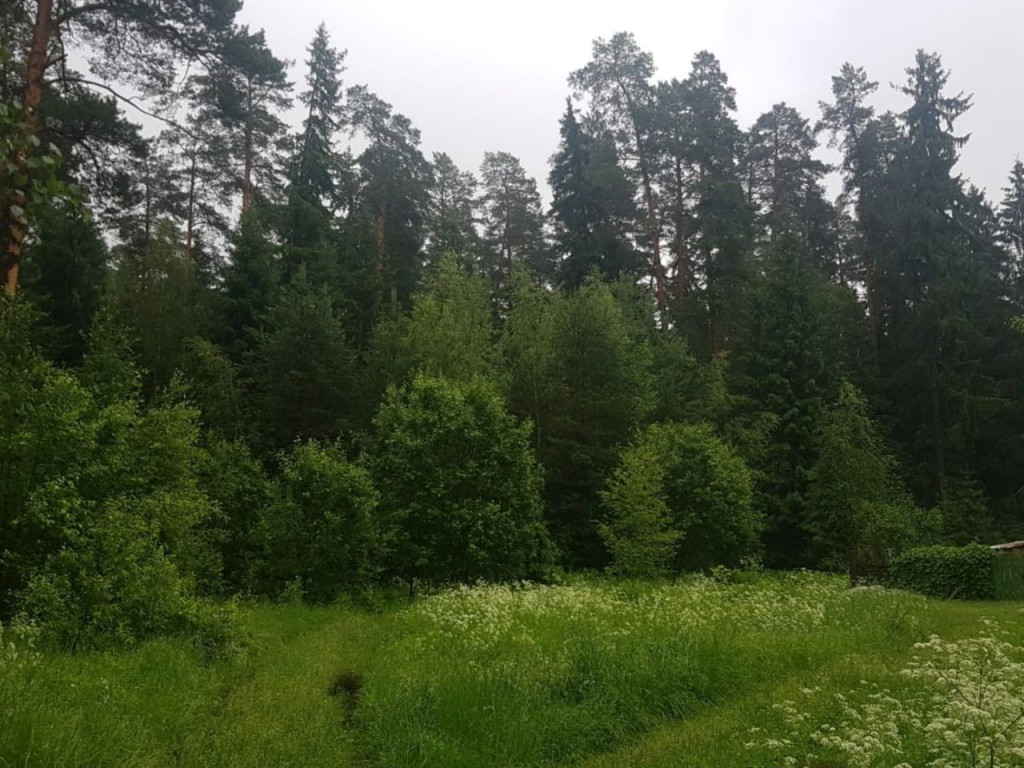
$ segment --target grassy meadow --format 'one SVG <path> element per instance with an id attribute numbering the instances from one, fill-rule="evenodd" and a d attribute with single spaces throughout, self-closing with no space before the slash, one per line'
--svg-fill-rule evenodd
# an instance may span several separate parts
<path id="1" fill-rule="evenodd" d="M 372 611 L 348 606 L 253 605 L 240 607 L 246 647 L 232 659 L 207 660 L 186 643 L 150 641 L 128 652 L 73 655 L 43 653 L 31 647 L 31 634 L 7 630 L 0 660 L 0 766 L 335 766 L 463 768 L 491 766 L 579 766 L 589 768 L 700 766 L 770 767 L 1024 766 L 1024 604 L 941 602 L 875 588 L 849 590 L 842 579 L 812 574 L 740 575 L 732 580 L 690 579 L 673 585 L 585 580 L 558 586 L 486 586 L 456 589 Z"/>

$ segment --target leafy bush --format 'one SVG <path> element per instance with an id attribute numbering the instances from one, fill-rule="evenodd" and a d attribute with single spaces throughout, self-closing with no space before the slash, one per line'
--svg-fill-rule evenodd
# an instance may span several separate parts
<path id="1" fill-rule="evenodd" d="M 622 459 L 602 497 L 610 513 L 604 523 L 599 524 L 598 531 L 612 558 L 610 572 L 617 575 L 641 578 L 659 577 L 670 571 L 682 532 L 673 527 L 671 516 L 663 493 L 664 469 L 654 446 L 647 444 L 637 446 L 623 453 Z"/>
<path id="2" fill-rule="evenodd" d="M 69 532 L 63 546 L 34 570 L 28 585 L 21 595 L 20 607 L 41 625 L 45 638 L 70 649 L 125 645 L 150 636 L 170 634 L 188 635 L 211 654 L 223 651 L 234 642 L 229 611 L 194 596 L 190 585 L 160 545 L 159 527 L 155 520 L 140 513 L 134 500 L 123 498 L 95 506 L 72 496 L 63 503 L 74 505 L 73 516 L 91 522 Z M 49 499 L 49 509 L 54 509 L 54 499 Z"/>
<path id="3" fill-rule="evenodd" d="M 994 572 L 995 555 L 991 549 L 978 543 L 963 547 L 937 546 L 915 548 L 904 553 L 893 561 L 889 577 L 889 584 L 897 588 L 911 590 L 929 596 L 944 599 L 984 600 L 993 598 L 995 589 Z"/>
<path id="4" fill-rule="evenodd" d="M 271 591 L 279 592 L 296 581 L 305 596 L 315 602 L 331 601 L 342 591 L 366 586 L 375 575 L 379 560 L 380 538 L 375 522 L 378 497 L 367 469 L 349 462 L 340 446 L 310 442 L 297 445 L 283 457 L 281 475 L 283 496 L 262 521 L 259 534 L 264 542 L 266 557 L 263 567 L 267 574 Z"/>
<path id="5" fill-rule="evenodd" d="M 621 464 L 603 496 L 610 515 L 600 530 L 615 560 L 612 569 L 635 574 L 655 572 L 670 563 L 676 571 L 737 564 L 757 551 L 763 521 L 753 506 L 753 487 L 750 473 L 741 458 L 706 425 L 668 424 L 655 424 L 642 431 L 634 443 L 622 452 Z"/>
<path id="6" fill-rule="evenodd" d="M 1 618 L 23 611 L 39 623 L 45 639 L 73 647 L 130 643 L 154 634 L 188 634 L 210 650 L 231 638 L 230 617 L 196 595 L 218 590 L 221 564 L 207 525 L 218 510 L 198 488 L 197 471 L 205 454 L 198 444 L 197 414 L 168 395 L 161 403 L 146 407 L 141 404 L 139 376 L 126 352 L 126 337 L 109 323 L 99 322 L 94 330 L 81 382 L 49 365 L 27 341 L 31 314 L 18 304 L 3 303 L 0 316 L 0 376 L 8 383 L 0 413 L 0 448 L 8 458 L 0 473 L 0 540 L 3 544 L 0 596 Z"/>
<path id="7" fill-rule="evenodd" d="M 844 382 L 837 401 L 827 414 L 822 432 L 819 457 L 813 471 L 809 491 L 810 513 L 804 527 L 811 537 L 812 561 L 833 569 L 849 569 L 854 580 L 877 580 L 885 575 L 892 557 L 909 548 L 934 543 L 942 526 L 937 514 L 917 508 L 900 476 L 898 462 L 870 416 L 866 398 L 851 384 Z"/>
<path id="8" fill-rule="evenodd" d="M 219 516 L 212 524 L 211 534 L 219 551 L 222 564 L 224 588 L 228 593 L 259 592 L 258 573 L 264 561 L 265 549 L 259 530 L 262 520 L 280 499 L 280 488 L 275 479 L 271 478 L 243 442 L 230 442 L 207 435 L 204 460 L 199 469 L 200 488 L 219 509 Z"/>
<path id="9" fill-rule="evenodd" d="M 506 412 L 504 403 L 492 385 L 480 379 L 464 384 L 418 374 L 406 388 L 390 388 L 375 421 L 375 432 L 367 453 L 367 462 L 380 492 L 384 517 L 394 538 L 390 554 L 391 573 L 406 579 L 470 582 L 480 579 L 503 580 L 538 576 L 551 562 L 551 548 L 541 512 L 540 473 L 529 443 L 530 428 Z"/>

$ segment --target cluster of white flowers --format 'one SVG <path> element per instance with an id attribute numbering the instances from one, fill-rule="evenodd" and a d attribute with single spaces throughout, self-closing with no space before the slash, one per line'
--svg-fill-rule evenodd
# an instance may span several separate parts
<path id="1" fill-rule="evenodd" d="M 754 631 L 812 633 L 827 621 L 829 611 L 840 609 L 842 603 L 859 599 L 838 580 L 807 576 L 802 579 L 730 586 L 708 579 L 690 579 L 683 584 L 646 589 L 634 595 L 628 590 L 603 585 L 549 586 L 526 584 L 464 587 L 433 596 L 417 604 L 409 614 L 414 621 L 427 621 L 430 631 L 421 634 L 424 642 L 481 649 L 511 640 L 528 644 L 533 634 L 556 620 L 560 626 L 578 626 L 598 632 L 606 639 L 635 633 L 672 632 L 735 626 L 737 622 Z"/>
<path id="2" fill-rule="evenodd" d="M 786 729 L 784 736 L 772 736 L 755 727 L 747 748 L 771 752 L 778 764 L 800 768 L 822 765 L 824 759 L 838 760 L 851 768 L 1021 768 L 1024 764 L 1024 646 L 1007 640 L 1005 634 L 994 622 L 986 622 L 986 635 L 958 641 L 945 641 L 936 636 L 915 646 L 913 658 L 900 673 L 903 683 L 898 693 L 862 681 L 861 688 L 845 696 L 837 694 L 840 716 L 833 722 L 814 726 L 806 710 L 821 693 L 819 689 L 804 689 L 805 702 L 786 701 L 774 706 Z"/>

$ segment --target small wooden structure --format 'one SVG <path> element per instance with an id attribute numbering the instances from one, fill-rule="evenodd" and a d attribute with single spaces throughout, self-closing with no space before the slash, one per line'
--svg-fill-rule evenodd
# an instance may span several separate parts
<path id="1" fill-rule="evenodd" d="M 1000 554 L 1004 554 L 1024 557 L 1024 541 L 1016 541 L 991 546 L 991 549 Z"/>
<path id="2" fill-rule="evenodd" d="M 1024 601 L 1024 541 L 1016 541 L 991 546 L 995 555 L 994 560 L 993 575 L 995 583 L 995 597 L 998 599 Z"/>

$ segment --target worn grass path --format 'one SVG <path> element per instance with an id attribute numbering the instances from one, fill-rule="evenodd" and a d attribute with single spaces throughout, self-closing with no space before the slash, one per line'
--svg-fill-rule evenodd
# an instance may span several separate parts
<path id="1" fill-rule="evenodd" d="M 290 766 L 360 767 L 358 732 L 349 722 L 346 698 L 327 694 L 342 673 L 360 674 L 387 637 L 392 614 L 375 615 L 343 608 L 261 606 L 243 610 L 243 620 L 250 638 L 247 658 L 205 666 L 190 648 L 168 641 L 150 642 L 129 653 L 49 656 L 20 679 L 6 679 L 20 690 L 0 692 L 0 765 L 4 768 L 168 768 L 180 766 L 211 768 L 268 768 Z"/>
<path id="2" fill-rule="evenodd" d="M 389 616 L 296 609 L 259 609 L 249 620 L 256 655 L 246 676 L 230 683 L 216 712 L 201 721 L 201 727 L 186 738 L 180 760 L 181 765 L 209 766 L 336 766 L 340 768 L 360 765 L 359 733 L 351 724 L 351 708 L 355 702 L 343 691 L 335 690 L 340 677 L 357 680 L 388 633 Z"/>
<path id="3" fill-rule="evenodd" d="M 739 692 L 720 705 L 709 708 L 691 718 L 670 723 L 651 731 L 633 743 L 616 750 L 593 757 L 578 764 L 576 768 L 750 768 L 779 768 L 778 762 L 770 756 L 748 748 L 752 728 L 756 727 L 776 733 L 784 733 L 785 728 L 772 705 L 785 701 L 800 701 L 804 689 L 819 688 L 826 700 L 834 700 L 836 694 L 848 694 L 867 685 L 891 686 L 912 654 L 911 648 L 904 651 L 840 656 L 817 668 L 796 674 L 787 679 Z M 929 630 L 951 640 L 976 635 L 985 619 L 990 618 L 1012 625 L 1024 618 L 1024 602 L 991 603 L 933 602 L 930 606 Z M 838 715 L 838 704 L 813 712 L 822 720 Z"/>

